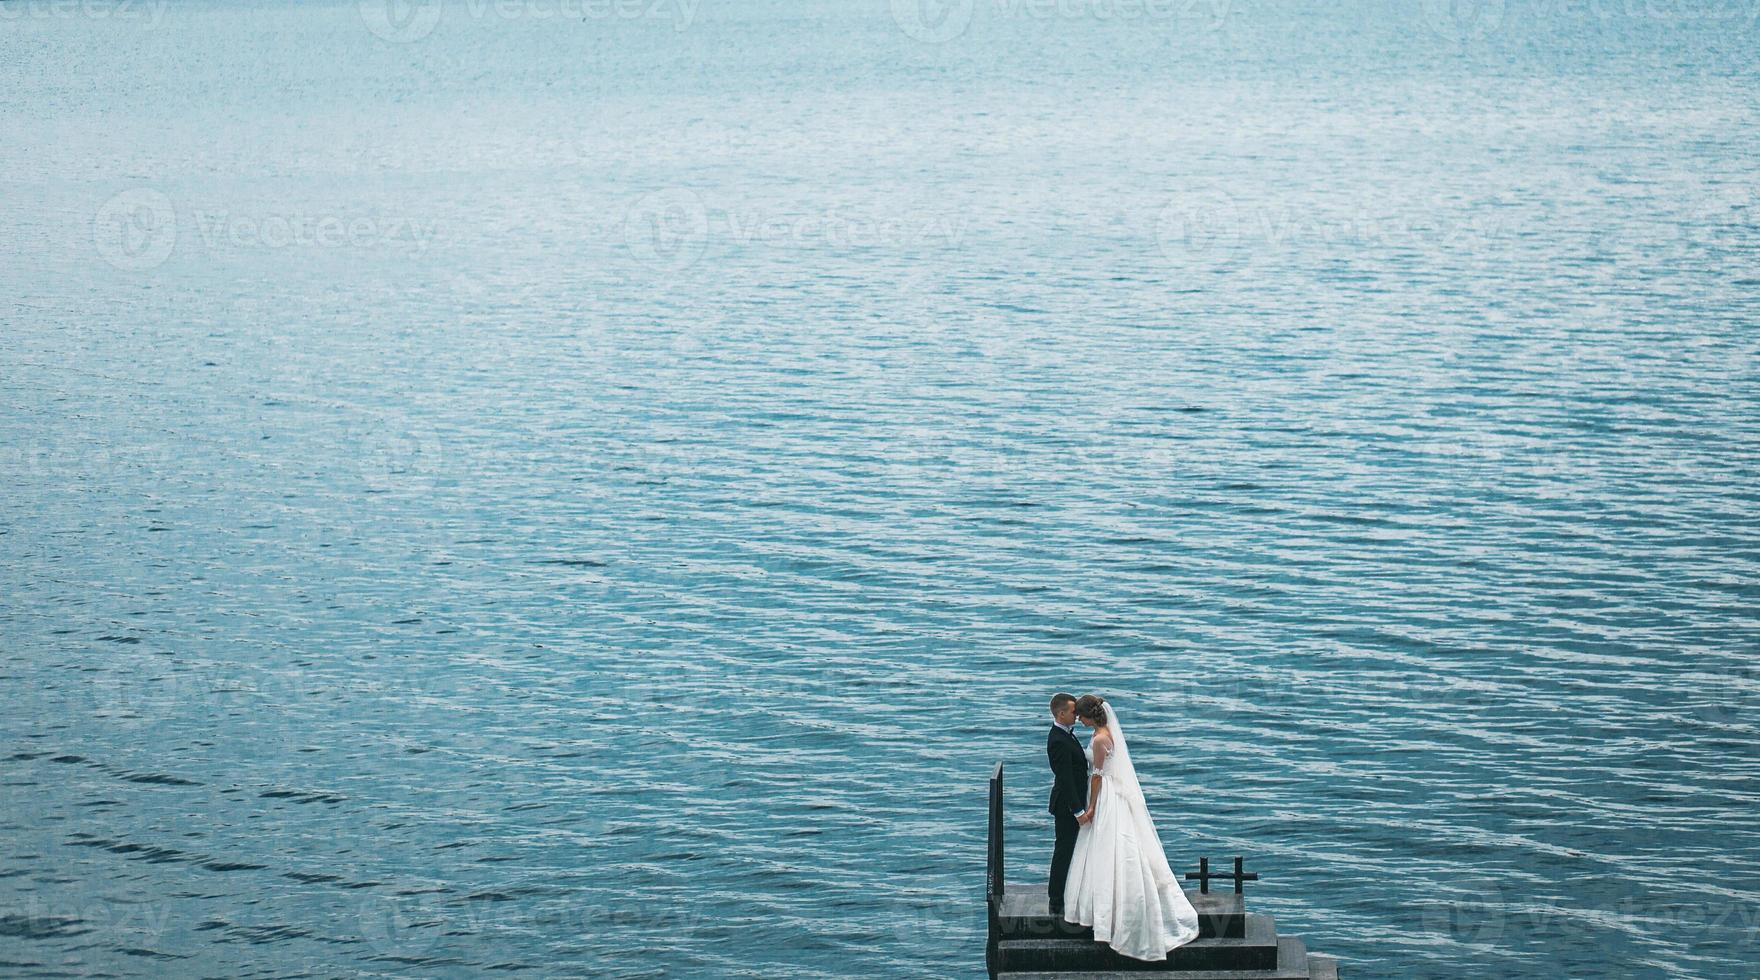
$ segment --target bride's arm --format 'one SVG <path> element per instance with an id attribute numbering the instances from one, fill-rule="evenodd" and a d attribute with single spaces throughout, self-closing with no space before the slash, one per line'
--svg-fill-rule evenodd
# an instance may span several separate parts
<path id="1" fill-rule="evenodd" d="M 1092 745 L 1092 765 L 1088 795 L 1088 805 L 1085 813 L 1078 818 L 1080 823 L 1085 824 L 1089 823 L 1095 818 L 1096 814 L 1105 760 L 1109 754 L 1110 742 L 1106 740 L 1095 740 Z"/>

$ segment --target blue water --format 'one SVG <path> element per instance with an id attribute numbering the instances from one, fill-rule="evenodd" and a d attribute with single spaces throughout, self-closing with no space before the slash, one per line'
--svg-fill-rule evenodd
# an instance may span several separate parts
<path id="1" fill-rule="evenodd" d="M 238 0 L 80 5 L 0 0 L 0 466 L 0 973 L 10 976 L 980 977 L 984 777 L 1008 762 L 1012 877 L 1037 883 L 1050 852 L 1041 742 L 1049 693 L 1101 691 L 1119 707 L 1174 863 L 1241 853 L 1264 875 L 1248 901 L 1361 977 L 1751 977 L 1760 961 L 1760 490 L 1760 7 L 1741 0 L 1573 3 L 770 3 L 275 3 Z"/>

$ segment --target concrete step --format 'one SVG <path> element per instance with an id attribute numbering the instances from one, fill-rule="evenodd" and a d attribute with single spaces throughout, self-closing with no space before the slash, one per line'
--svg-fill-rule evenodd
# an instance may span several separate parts
<path id="1" fill-rule="evenodd" d="M 1163 961 L 1148 962 L 1126 957 L 1090 939 L 1060 937 L 1004 939 L 997 944 L 995 962 L 998 973 L 1109 971 L 1276 971 L 1286 954 L 1300 957 L 1291 963 L 1300 965 L 1306 977 L 1306 950 L 1298 937 L 1277 937 L 1274 922 L 1268 915 L 1247 915 L 1243 937 L 1202 937 L 1172 951 Z"/>
<path id="2" fill-rule="evenodd" d="M 1278 943 L 1278 959 L 1275 967 L 1264 970 L 1170 970 L 1162 972 L 1179 980 L 1324 980 L 1336 980 L 1336 970 L 1329 957 L 1310 958 L 1300 940 L 1295 937 L 1281 937 Z M 1156 965 L 1140 964 L 1140 968 L 1123 970 L 1032 971 L 998 973 L 995 980 L 1142 980 L 1146 973 L 1160 970 Z M 1318 960 L 1327 960 L 1330 972 L 1322 972 Z"/>
<path id="3" fill-rule="evenodd" d="M 1005 888 L 999 911 L 1000 926 L 1004 938 L 1047 938 L 1060 937 L 1092 939 L 1091 930 L 1065 922 L 1062 918 L 1050 916 L 1048 899 L 1044 888 L 1010 884 Z M 1188 889 L 1185 894 L 1199 915 L 1200 938 L 1232 937 L 1237 938 L 1244 936 L 1246 918 L 1241 896 L 1232 892 L 1203 893 Z"/>
<path id="4" fill-rule="evenodd" d="M 1308 960 L 1312 980 L 1338 980 L 1339 973 L 1337 958 L 1328 955 L 1316 953 L 1308 953 Z"/>

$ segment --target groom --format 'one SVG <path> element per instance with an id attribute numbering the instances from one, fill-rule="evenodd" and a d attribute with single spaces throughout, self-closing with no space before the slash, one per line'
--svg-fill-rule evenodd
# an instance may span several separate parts
<path id="1" fill-rule="evenodd" d="M 1078 817 L 1085 812 L 1089 777 L 1089 767 L 1084 751 L 1073 730 L 1076 719 L 1076 697 L 1066 693 L 1057 693 L 1049 701 L 1053 724 L 1048 734 L 1047 753 L 1054 780 L 1049 803 L 1055 826 L 1055 843 L 1048 888 L 1050 911 L 1054 917 L 1063 914 L 1065 885 L 1079 830 Z"/>

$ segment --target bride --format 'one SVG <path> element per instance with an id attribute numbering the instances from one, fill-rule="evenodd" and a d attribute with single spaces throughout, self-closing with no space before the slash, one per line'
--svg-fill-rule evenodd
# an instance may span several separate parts
<path id="1" fill-rule="evenodd" d="M 1139 960 L 1160 961 L 1173 949 L 1192 941 L 1199 934 L 1198 917 L 1171 869 L 1161 845 L 1130 758 L 1124 734 L 1108 704 L 1096 695 L 1085 695 L 1077 701 L 1076 714 L 1093 731 L 1089 746 L 1091 768 L 1088 810 L 1078 818 L 1080 826 L 1065 890 L 1065 920 L 1092 928 L 1097 941 L 1109 944 L 1116 952 Z"/>

